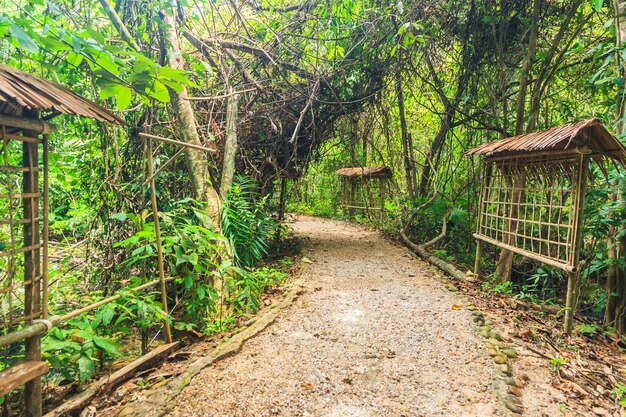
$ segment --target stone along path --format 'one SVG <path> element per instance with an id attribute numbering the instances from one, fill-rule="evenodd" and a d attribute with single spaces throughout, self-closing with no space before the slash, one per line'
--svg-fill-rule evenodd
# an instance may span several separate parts
<path id="1" fill-rule="evenodd" d="M 424 264 L 409 257 L 406 249 L 394 245 L 375 232 L 347 223 L 306 217 L 302 217 L 292 226 L 299 235 L 308 237 L 307 255 L 313 262 L 304 270 L 305 293 L 291 306 L 281 312 L 275 323 L 243 346 L 241 352 L 204 369 L 176 399 L 177 404 L 168 406 L 171 417 L 188 416 L 442 416 L 497 416 L 496 403 L 490 384 L 493 368 L 483 344 L 478 338 L 469 312 L 464 309 L 454 310 L 451 305 L 462 303 L 437 280 Z"/>

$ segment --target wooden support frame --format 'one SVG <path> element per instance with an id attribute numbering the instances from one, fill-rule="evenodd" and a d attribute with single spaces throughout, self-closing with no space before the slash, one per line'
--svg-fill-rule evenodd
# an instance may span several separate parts
<path id="1" fill-rule="evenodd" d="M 20 306 L 18 310 L 9 311 L 9 317 L 3 316 L 2 326 L 8 329 L 22 322 L 25 329 L 31 326 L 40 318 L 47 318 L 48 271 L 47 262 L 48 225 L 47 221 L 48 205 L 48 166 L 49 132 L 54 131 L 54 125 L 38 120 L 36 111 L 24 111 L 24 117 L 0 115 L 0 139 L 2 143 L 0 154 L 2 165 L 0 169 L 5 177 L 4 192 L 0 192 L 0 198 L 8 201 L 9 218 L 0 219 L 0 224 L 10 238 L 7 249 L 0 251 L 0 255 L 9 267 L 0 278 L 0 296 L 11 306 Z M 26 332 L 23 337 L 16 339 L 13 343 L 24 341 L 26 362 L 6 368 L 0 375 L 2 396 L 18 386 L 24 385 L 24 415 L 28 417 L 40 417 L 42 410 L 40 377 L 47 371 L 47 363 L 41 361 L 41 337 L 39 332 Z M 23 269 L 21 274 L 16 267 L 19 257 L 23 257 Z M 21 166 L 13 165 L 18 157 L 21 151 Z M 16 332 L 10 332 L 2 337 L 11 336 Z M 21 277 L 21 282 L 16 279 Z"/>
<path id="2" fill-rule="evenodd" d="M 146 140 L 146 158 L 147 162 L 148 178 L 145 182 L 150 183 L 151 197 L 151 203 L 153 214 L 155 233 L 155 237 L 157 248 L 158 265 L 160 280 L 160 291 L 163 311 L 168 314 L 166 279 L 165 277 L 160 225 L 158 214 L 158 206 L 156 196 L 156 188 L 155 179 L 159 172 L 179 155 L 181 154 L 183 149 L 187 148 L 208 153 L 214 152 L 216 150 L 192 144 L 142 132 L 138 135 Z M 154 170 L 153 153 L 151 140 L 156 140 L 165 143 L 167 143 L 182 147 L 172 158 L 170 158 L 155 174 Z M 164 320 L 164 330 L 166 343 L 172 343 L 172 337 L 170 325 L 167 316 Z"/>
<path id="3" fill-rule="evenodd" d="M 391 170 L 386 167 L 372 167 L 366 168 L 359 167 L 355 168 L 347 168 L 341 169 L 336 172 L 341 178 L 341 205 L 343 216 L 353 217 L 356 209 L 365 212 L 370 220 L 372 220 L 372 211 L 379 212 L 378 216 L 373 217 L 382 223 L 385 217 L 385 202 L 387 190 L 387 183 L 391 175 Z"/>
<path id="4" fill-rule="evenodd" d="M 47 373 L 49 367 L 47 362 L 43 361 L 27 361 L 6 369 L 0 372 L 0 379 L 3 383 L 0 387 L 0 397 L 5 395 L 14 389 L 28 382 L 38 378 Z"/>
<path id="5" fill-rule="evenodd" d="M 564 325 L 564 333 L 571 334 L 577 294 L 580 254 L 582 243 L 582 226 L 589 165 L 593 153 L 586 145 L 571 150 L 555 152 L 540 152 L 485 158 L 483 162 L 483 180 L 480 194 L 477 230 L 474 236 L 477 242 L 474 269 L 475 274 L 480 274 L 481 241 L 566 271 L 568 278 Z"/>
<path id="6" fill-rule="evenodd" d="M 160 280 L 160 290 L 161 294 L 162 308 L 166 316 L 168 315 L 167 293 L 166 288 L 164 266 L 162 246 L 160 231 L 160 224 L 158 214 L 158 206 L 156 196 L 155 176 L 153 170 L 153 158 L 150 138 L 146 138 L 146 150 L 148 171 L 151 193 L 151 203 L 153 211 L 154 226 L 155 232 L 155 237 L 157 248 L 158 265 Z M 167 317 L 165 317 L 164 322 L 165 341 L 169 344 L 172 343 L 172 337 L 170 325 Z"/>
<path id="7" fill-rule="evenodd" d="M 32 247 L 24 253 L 24 281 L 30 283 L 25 285 L 24 297 L 24 315 L 34 318 L 38 318 L 42 311 L 41 286 L 40 276 L 41 272 L 41 266 L 40 231 L 38 218 L 39 214 L 39 173 L 36 169 L 38 165 L 39 143 L 35 141 L 24 141 L 22 145 L 23 161 L 23 167 L 29 169 L 23 173 L 23 193 L 34 197 L 23 198 L 23 217 L 32 221 L 23 225 L 23 231 L 24 247 Z M 25 383 L 25 413 L 26 417 L 40 417 L 42 413 L 41 378 L 38 376 Z M 41 335 L 34 335 L 27 339 L 25 345 L 27 361 L 40 362 L 42 358 L 41 351 Z M 24 136 L 36 136 L 37 132 L 25 130 Z"/>

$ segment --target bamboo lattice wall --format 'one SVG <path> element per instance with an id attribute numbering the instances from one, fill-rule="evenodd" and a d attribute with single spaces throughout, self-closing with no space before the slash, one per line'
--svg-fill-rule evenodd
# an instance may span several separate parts
<path id="1" fill-rule="evenodd" d="M 583 162 L 581 154 L 570 153 L 559 156 L 546 155 L 530 159 L 521 157 L 500 159 L 488 159 L 484 161 L 483 176 L 484 176 L 476 237 L 487 242 L 511 247 L 521 254 L 534 254 L 543 262 L 572 271 L 576 266 L 577 219 L 578 211 L 576 196 Z"/>
<path id="2" fill-rule="evenodd" d="M 27 136 L 20 133 L 7 133 L 7 126 L 0 126 L 0 212 L 7 214 L 0 221 L 0 332 L 5 333 L 18 324 L 38 317 L 44 308 L 41 302 L 45 287 L 42 279 L 45 271 L 40 254 L 44 248 L 44 242 L 40 242 L 39 236 L 44 236 L 43 221 L 44 185 L 39 180 L 39 172 L 45 161 L 39 160 L 38 155 L 43 155 L 35 149 L 43 144 L 44 140 L 36 135 Z M 24 153 L 25 148 L 31 150 Z"/>

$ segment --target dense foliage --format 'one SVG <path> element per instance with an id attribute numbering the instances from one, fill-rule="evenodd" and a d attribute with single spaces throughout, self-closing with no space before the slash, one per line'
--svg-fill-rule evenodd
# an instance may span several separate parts
<path id="1" fill-rule="evenodd" d="M 140 349 L 128 340 L 141 339 L 144 352 L 167 319 L 180 331 L 220 332 L 235 323 L 237 317 L 259 310 L 261 293 L 285 279 L 284 273 L 260 265 L 282 231 L 271 212 L 293 211 L 341 217 L 341 184 L 333 171 L 346 166 L 387 165 L 393 170 L 383 223 L 376 216 L 356 215 L 394 233 L 404 229 L 414 242 L 427 242 L 445 232 L 430 248 L 434 254 L 467 270 L 472 264 L 480 173 L 479 160 L 461 154 L 479 143 L 597 116 L 624 142 L 624 44 L 620 34 L 620 3 L 600 0 L 481 0 L 426 2 L 417 1 L 337 0 L 199 2 L 146 0 L 14 1 L 0 3 L 0 56 L 3 63 L 58 82 L 112 110 L 126 121 L 126 127 L 102 125 L 74 117 L 49 114 L 57 126 L 50 149 L 51 311 L 57 315 L 117 293 L 119 299 L 50 333 L 44 340 L 44 353 L 54 369 L 55 382 L 86 381 L 123 351 Z M 624 169 L 609 164 L 595 170 L 587 201 L 579 310 L 611 329 L 626 330 L 626 314 L 603 314 L 624 303 L 626 221 Z M 561 304 L 567 279 L 563 272 L 516 256 L 510 282 L 491 275 L 484 285 L 485 291 L 506 292 L 535 303 Z M 166 274 L 176 279 L 167 289 L 172 302 L 167 316 L 157 290 L 138 293 L 129 290 L 158 276 L 157 249 L 144 141 L 139 132 L 160 134 L 212 150 L 198 154 L 164 142 L 154 152 L 154 168 Z M 495 247 L 483 252 L 484 271 L 495 272 L 500 262 Z M 23 350 L 6 348 L 1 368 L 23 357 Z M 224 173 L 237 172 L 234 182 Z"/>

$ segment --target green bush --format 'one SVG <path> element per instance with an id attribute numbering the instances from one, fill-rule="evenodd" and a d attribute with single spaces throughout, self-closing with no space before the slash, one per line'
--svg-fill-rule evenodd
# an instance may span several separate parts
<path id="1" fill-rule="evenodd" d="M 278 223 L 272 218 L 267 205 L 267 197 L 260 197 L 251 178 L 242 176 L 238 176 L 235 183 L 228 192 L 226 200 L 222 210 L 222 226 L 224 235 L 229 239 L 236 266 L 252 268 L 266 254 L 267 250 L 279 227 Z"/>

